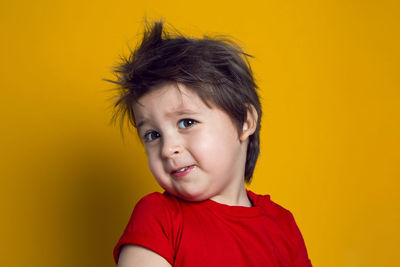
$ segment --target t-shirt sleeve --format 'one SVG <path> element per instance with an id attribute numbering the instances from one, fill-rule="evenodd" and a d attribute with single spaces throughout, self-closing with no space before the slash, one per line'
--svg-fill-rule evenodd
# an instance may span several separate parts
<path id="1" fill-rule="evenodd" d="M 169 213 L 169 209 L 164 196 L 158 193 L 154 193 L 144 197 L 136 204 L 129 221 L 120 239 L 114 249 L 113 254 L 115 262 L 118 263 L 119 254 L 123 245 L 130 244 L 140 245 L 157 253 L 163 257 L 172 265 L 174 252 L 171 233 L 172 228 L 171 221 L 171 217 Z"/>
<path id="2" fill-rule="evenodd" d="M 290 231 L 291 233 L 292 239 L 294 246 L 295 258 L 295 262 L 294 266 L 297 267 L 312 267 L 312 265 L 308 255 L 304 240 L 292 214 L 292 213 L 288 212 L 289 218 Z"/>

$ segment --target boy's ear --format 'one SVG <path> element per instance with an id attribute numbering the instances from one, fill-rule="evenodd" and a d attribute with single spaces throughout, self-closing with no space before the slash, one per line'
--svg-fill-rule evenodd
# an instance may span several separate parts
<path id="1" fill-rule="evenodd" d="M 247 114 L 245 122 L 243 124 L 242 132 L 239 137 L 240 141 L 245 141 L 248 137 L 254 133 L 257 127 L 257 125 L 258 115 L 256 110 L 253 105 L 249 104 L 247 104 Z"/>

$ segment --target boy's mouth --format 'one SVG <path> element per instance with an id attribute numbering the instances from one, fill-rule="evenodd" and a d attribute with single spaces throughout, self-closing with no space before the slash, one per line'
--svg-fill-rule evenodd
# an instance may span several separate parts
<path id="1" fill-rule="evenodd" d="M 183 167 L 185 168 L 182 168 L 177 171 L 174 172 L 179 172 L 177 173 L 182 172 L 188 169 L 188 167 Z"/>
<path id="2" fill-rule="evenodd" d="M 183 167 L 175 170 L 171 172 L 171 174 L 179 176 L 183 176 L 187 174 L 187 173 L 191 171 L 190 170 L 194 168 L 194 165 L 190 165 L 190 166 Z"/>

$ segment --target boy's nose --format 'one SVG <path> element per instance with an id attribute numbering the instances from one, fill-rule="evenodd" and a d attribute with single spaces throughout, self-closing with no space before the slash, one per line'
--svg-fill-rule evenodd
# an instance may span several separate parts
<path id="1" fill-rule="evenodd" d="M 173 157 L 181 153 L 182 151 L 182 147 L 177 138 L 170 138 L 167 140 L 164 139 L 164 140 L 161 153 L 162 153 L 162 156 L 168 158 Z"/>

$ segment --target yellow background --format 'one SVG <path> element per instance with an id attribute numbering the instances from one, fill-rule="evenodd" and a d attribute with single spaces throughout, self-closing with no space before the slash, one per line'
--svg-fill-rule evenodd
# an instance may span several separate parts
<path id="1" fill-rule="evenodd" d="M 20 1 L 2 0 L 0 6 L 1 52 L 0 106 L 1 126 L 1 181 L 0 266 L 113 266 L 112 251 L 126 224 L 136 201 L 145 194 L 159 189 L 147 168 L 143 150 L 135 135 L 128 135 L 124 144 L 117 126 L 110 126 L 112 85 L 101 80 L 112 77 L 110 71 L 129 45 L 134 45 L 142 29 L 143 18 L 156 19 L 162 17 L 182 32 L 194 36 L 217 33 L 233 35 L 248 52 L 256 57 L 251 61 L 261 92 L 264 115 L 262 125 L 262 151 L 251 188 L 257 193 L 270 194 L 273 200 L 292 211 L 302 232 L 314 266 L 399 266 L 400 219 L 399 174 L 400 100 L 399 6 L 396 1 L 195 1 Z"/>

